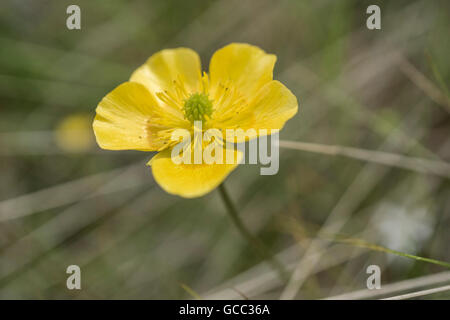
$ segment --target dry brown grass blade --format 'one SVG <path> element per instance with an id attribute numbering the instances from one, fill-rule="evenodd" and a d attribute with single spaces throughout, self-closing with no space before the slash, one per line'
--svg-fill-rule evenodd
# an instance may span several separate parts
<path id="1" fill-rule="evenodd" d="M 420 158 L 393 153 L 344 146 L 334 145 L 329 145 L 294 141 L 280 140 L 280 147 L 296 150 L 336 156 L 342 156 L 355 159 L 382 164 L 423 173 L 432 174 L 444 177 L 450 178 L 450 164 L 443 161 Z"/>

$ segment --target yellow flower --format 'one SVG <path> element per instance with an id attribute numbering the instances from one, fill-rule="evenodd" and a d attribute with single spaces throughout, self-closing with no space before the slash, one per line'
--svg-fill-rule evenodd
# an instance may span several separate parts
<path id="1" fill-rule="evenodd" d="M 60 149 L 69 152 L 87 152 L 94 144 L 91 128 L 92 117 L 88 114 L 80 113 L 78 114 L 73 114 L 66 117 L 57 125 L 55 132 L 55 137 L 56 143 Z"/>
<path id="2" fill-rule="evenodd" d="M 93 126 L 98 145 L 103 149 L 116 150 L 131 149 L 145 151 L 159 151 L 149 162 L 156 182 L 167 192 L 189 198 L 201 196 L 209 192 L 219 185 L 238 164 L 175 164 L 171 158 L 171 150 L 178 142 L 171 139 L 172 133 L 178 129 L 184 129 L 194 132 L 193 121 L 202 121 L 202 129 L 215 128 L 222 131 L 226 129 L 265 129 L 278 130 L 282 128 L 285 122 L 296 114 L 298 106 L 296 97 L 283 84 L 273 79 L 273 72 L 276 56 L 265 52 L 258 47 L 247 44 L 233 43 L 215 52 L 210 62 L 209 75 L 201 72 L 200 58 L 196 52 L 188 48 L 166 49 L 151 56 L 148 61 L 134 72 L 129 81 L 120 85 L 104 97 L 97 107 Z M 235 151 L 236 159 L 241 156 Z"/>

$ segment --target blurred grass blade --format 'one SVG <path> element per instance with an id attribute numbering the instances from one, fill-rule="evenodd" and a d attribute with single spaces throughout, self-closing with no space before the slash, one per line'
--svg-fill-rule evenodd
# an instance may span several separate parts
<path id="1" fill-rule="evenodd" d="M 435 79 L 438 83 L 443 92 L 445 93 L 447 97 L 450 97 L 450 93 L 447 86 L 435 61 L 435 60 L 429 50 L 427 50 L 426 53 L 427 60 L 429 64 Z"/>
<path id="2" fill-rule="evenodd" d="M 198 300 L 203 300 L 203 298 L 195 291 L 186 284 L 184 283 L 179 283 L 182 288 L 191 296 L 195 299 Z"/>
<path id="3" fill-rule="evenodd" d="M 430 263 L 442 266 L 446 268 L 450 269 L 450 263 L 429 258 L 422 257 L 387 248 L 378 245 L 372 244 L 360 239 L 349 238 L 345 239 L 341 238 L 338 238 L 333 240 L 339 243 L 351 245 L 359 247 L 366 248 L 371 250 L 383 252 L 405 257 L 419 261 Z"/>
<path id="4" fill-rule="evenodd" d="M 450 285 L 446 285 L 441 287 L 424 290 L 419 291 L 392 297 L 383 299 L 381 300 L 404 300 L 412 298 L 422 297 L 423 296 L 430 295 L 447 291 L 450 291 Z"/>
<path id="5" fill-rule="evenodd" d="M 436 103 L 440 105 L 448 112 L 450 112 L 450 100 L 448 96 L 441 92 L 441 90 L 430 80 L 423 74 L 412 64 L 408 60 L 402 56 L 400 56 L 399 63 L 400 70 L 419 88 L 432 100 Z"/>
<path id="6" fill-rule="evenodd" d="M 404 155 L 380 151 L 371 150 L 335 145 L 329 145 L 296 141 L 280 140 L 279 145 L 280 147 L 290 149 L 337 156 L 342 156 L 350 158 L 362 160 L 400 168 L 419 172 L 433 174 L 445 177 L 450 178 L 450 164 L 443 161 L 426 159 L 406 156 Z"/>

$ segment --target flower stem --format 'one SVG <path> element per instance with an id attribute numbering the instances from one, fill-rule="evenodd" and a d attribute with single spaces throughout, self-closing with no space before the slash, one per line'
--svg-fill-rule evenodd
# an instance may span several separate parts
<path id="1" fill-rule="evenodd" d="M 288 274 L 285 268 L 282 263 L 275 258 L 267 249 L 260 239 L 254 236 L 247 228 L 239 216 L 238 212 L 225 187 L 223 182 L 218 188 L 219 192 L 227 210 L 227 211 L 233 222 L 241 234 L 257 252 L 263 259 L 267 259 L 271 265 L 278 273 L 282 281 L 286 281 L 288 278 Z"/>

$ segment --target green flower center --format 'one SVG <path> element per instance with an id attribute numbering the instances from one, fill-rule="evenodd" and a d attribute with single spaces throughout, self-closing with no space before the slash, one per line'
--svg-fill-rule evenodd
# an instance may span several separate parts
<path id="1" fill-rule="evenodd" d="M 196 93 L 191 95 L 188 99 L 185 100 L 184 109 L 185 118 L 192 122 L 196 121 L 200 121 L 205 122 L 205 116 L 211 117 L 213 109 L 212 101 L 208 99 L 208 95 L 201 93 Z"/>

